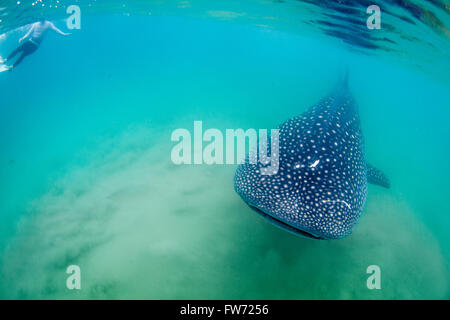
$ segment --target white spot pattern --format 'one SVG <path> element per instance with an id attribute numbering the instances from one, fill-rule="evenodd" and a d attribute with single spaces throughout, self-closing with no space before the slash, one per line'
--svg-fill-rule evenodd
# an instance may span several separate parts
<path id="1" fill-rule="evenodd" d="M 287 121 L 280 126 L 280 164 L 277 174 L 269 176 L 260 175 L 260 163 L 253 165 L 246 162 L 238 167 L 234 181 L 235 190 L 249 205 L 282 222 L 304 234 L 325 239 L 333 239 L 345 237 L 352 232 L 360 217 L 367 195 L 366 163 L 364 157 L 364 143 L 357 108 L 351 95 L 347 90 L 327 97 L 301 115 Z"/>

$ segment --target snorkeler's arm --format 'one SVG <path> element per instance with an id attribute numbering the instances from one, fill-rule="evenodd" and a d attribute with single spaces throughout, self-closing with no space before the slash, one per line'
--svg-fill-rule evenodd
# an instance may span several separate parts
<path id="1" fill-rule="evenodd" d="M 19 42 L 21 42 L 26 39 L 26 38 L 30 36 L 31 32 L 34 30 L 35 26 L 35 24 L 33 24 L 31 28 L 29 30 L 23 37 L 19 39 Z"/>
<path id="2" fill-rule="evenodd" d="M 62 35 L 66 36 L 72 34 L 70 33 L 65 33 L 63 32 L 59 29 L 52 23 L 50 23 L 52 29 L 56 32 Z"/>

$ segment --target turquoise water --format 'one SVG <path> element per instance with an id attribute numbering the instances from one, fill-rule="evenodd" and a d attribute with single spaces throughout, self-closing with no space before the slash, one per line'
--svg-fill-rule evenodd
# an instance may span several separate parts
<path id="1" fill-rule="evenodd" d="M 433 9 L 442 24 L 423 21 L 396 31 L 395 38 L 419 31 L 431 41 L 400 43 L 389 49 L 373 49 L 348 43 L 305 24 L 294 24 L 295 16 L 307 21 L 318 19 L 319 9 L 289 2 L 285 6 L 255 1 L 228 4 L 209 2 L 144 3 L 139 1 L 88 6 L 82 1 L 82 28 L 66 38 L 50 33 L 36 53 L 26 59 L 15 71 L 0 73 L 0 251 L 0 298 L 51 299 L 98 298 L 203 299 L 449 299 L 450 206 L 447 200 L 450 184 L 449 147 L 450 89 L 449 66 L 448 10 Z M 235 165 L 174 165 L 170 158 L 172 132 L 179 127 L 193 130 L 193 121 L 202 120 L 205 128 L 274 128 L 287 119 L 300 114 L 331 90 L 346 65 L 350 70 L 350 88 L 358 104 L 366 146 L 366 158 L 389 175 L 392 186 L 389 190 L 370 185 L 365 211 L 356 230 L 344 240 L 318 241 L 298 237 L 267 223 L 246 206 L 232 188 Z M 5 57 L 25 32 L 20 26 L 32 21 L 34 12 L 21 14 L 14 2 L 3 10 L 0 55 Z M 78 264 L 82 271 L 82 290 L 66 289 L 66 267 Z M 366 286 L 368 265 L 379 265 L 382 272 L 382 290 L 369 290 Z M 61 29 L 66 30 L 63 11 L 43 9 Z"/>

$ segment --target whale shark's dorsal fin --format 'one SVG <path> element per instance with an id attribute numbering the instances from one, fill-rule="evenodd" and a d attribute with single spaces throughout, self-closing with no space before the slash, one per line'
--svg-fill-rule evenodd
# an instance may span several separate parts
<path id="1" fill-rule="evenodd" d="M 378 169 L 376 168 L 372 165 L 368 163 L 366 163 L 367 171 L 367 179 L 368 183 L 369 183 L 381 186 L 386 188 L 390 188 L 390 182 L 386 175 Z"/>
<path id="2" fill-rule="evenodd" d="M 340 90 L 344 89 L 348 89 L 349 77 L 349 70 L 348 66 L 345 66 L 343 71 L 341 71 L 338 80 L 338 87 Z"/>
<path id="3" fill-rule="evenodd" d="M 344 70 L 340 72 L 338 77 L 337 82 L 334 87 L 334 94 L 340 94 L 343 92 L 348 92 L 349 88 L 348 81 L 349 83 L 349 71 L 348 66 L 345 66 Z"/>
<path id="4" fill-rule="evenodd" d="M 348 66 L 346 66 L 344 71 L 344 75 L 342 80 L 343 84 L 343 86 L 347 87 L 348 89 L 348 87 L 349 71 Z"/>

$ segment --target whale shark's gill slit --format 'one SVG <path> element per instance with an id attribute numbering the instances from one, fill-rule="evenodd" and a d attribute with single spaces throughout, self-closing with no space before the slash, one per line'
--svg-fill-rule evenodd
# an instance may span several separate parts
<path id="1" fill-rule="evenodd" d="M 323 238 L 319 237 L 307 232 L 300 229 L 298 229 L 280 220 L 275 218 L 259 209 L 249 204 L 248 204 L 251 209 L 252 209 L 259 214 L 264 218 L 270 222 L 278 227 L 286 230 L 297 235 L 303 236 L 303 237 L 315 239 L 320 240 L 326 240 Z"/>

